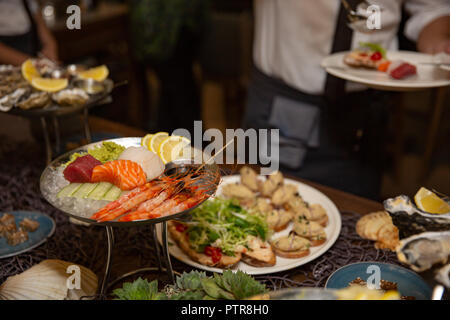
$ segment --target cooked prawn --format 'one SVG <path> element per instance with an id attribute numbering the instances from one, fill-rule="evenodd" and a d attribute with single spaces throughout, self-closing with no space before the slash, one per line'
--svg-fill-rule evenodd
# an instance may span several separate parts
<path id="1" fill-rule="evenodd" d="M 95 214 L 90 218 L 100 221 L 108 221 L 113 220 L 123 214 L 137 206 L 148 199 L 153 197 L 161 192 L 163 188 L 160 184 L 156 184 L 145 190 L 126 200 L 121 201 L 121 196 L 117 201 L 121 202 L 121 204 L 115 208 L 102 213 L 103 214 Z M 127 195 L 122 196 L 126 197 Z"/>
<path id="2" fill-rule="evenodd" d="M 138 210 L 130 213 L 120 218 L 118 221 L 128 221 L 143 220 L 165 216 L 177 213 L 191 208 L 205 199 L 209 195 L 202 193 L 195 196 L 190 196 L 186 194 L 178 194 L 164 202 L 152 210 L 146 211 L 142 210 Z"/>
<path id="3" fill-rule="evenodd" d="M 126 201 L 127 201 L 135 196 L 140 193 L 148 189 L 152 184 L 153 186 L 154 182 L 149 182 L 142 186 L 140 186 L 132 190 L 115 201 L 111 202 L 102 208 L 94 214 L 91 218 L 91 219 L 95 219 L 98 217 L 102 216 L 103 214 L 116 208 Z"/>

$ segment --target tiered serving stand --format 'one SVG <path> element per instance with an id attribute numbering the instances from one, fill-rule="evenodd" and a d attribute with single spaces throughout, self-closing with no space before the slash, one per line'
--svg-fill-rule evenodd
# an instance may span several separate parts
<path id="1" fill-rule="evenodd" d="M 46 197 L 47 201 L 64 214 L 83 223 L 90 225 L 97 225 L 105 228 L 107 241 L 107 253 L 103 280 L 99 288 L 98 296 L 105 299 L 108 289 L 121 280 L 125 278 L 139 273 L 157 271 L 162 272 L 166 272 L 171 282 L 174 282 L 174 273 L 172 266 L 168 249 L 168 244 L 167 221 L 174 219 L 184 221 L 189 219 L 189 212 L 195 208 L 200 204 L 190 209 L 171 215 L 158 218 L 139 221 L 125 222 L 112 221 L 104 222 L 100 222 L 65 211 L 50 199 Z M 150 225 L 151 232 L 157 255 L 158 266 L 142 268 L 131 271 L 110 282 L 109 281 L 114 243 L 114 228 L 144 226 Z M 86 145 L 71 151 L 59 157 L 53 161 L 46 167 L 41 176 L 40 183 L 41 193 L 45 186 L 50 180 L 55 168 L 59 167 L 63 163 L 67 161 L 73 153 L 86 151 L 90 148 L 102 142 L 97 142 Z M 108 140 L 126 147 L 135 146 L 140 146 L 141 138 L 132 137 Z M 179 160 L 166 164 L 165 173 L 173 169 L 181 170 L 185 167 L 193 165 L 192 160 Z M 157 224 L 162 224 L 162 244 L 160 249 L 157 239 L 156 228 Z M 218 170 L 216 164 L 209 164 L 204 167 L 207 172 L 212 172 Z M 216 191 L 219 180 L 208 192 L 212 194 Z"/>

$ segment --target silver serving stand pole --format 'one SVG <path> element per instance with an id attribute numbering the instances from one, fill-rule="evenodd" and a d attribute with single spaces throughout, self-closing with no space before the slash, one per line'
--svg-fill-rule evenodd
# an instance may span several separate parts
<path id="1" fill-rule="evenodd" d="M 40 109 L 22 110 L 19 108 L 14 108 L 9 111 L 10 114 L 27 118 L 39 118 L 44 138 L 47 165 L 51 164 L 53 157 L 53 153 L 52 146 L 49 134 L 49 121 L 51 121 L 53 125 L 55 137 L 55 150 L 58 155 L 61 150 L 61 145 L 60 128 L 58 118 L 64 116 L 79 113 L 81 113 L 81 120 L 82 130 L 88 143 L 91 143 L 91 131 L 89 125 L 89 109 L 94 107 L 111 103 L 112 101 L 111 93 L 113 89 L 119 86 L 127 84 L 127 81 L 114 84 L 112 80 L 108 79 L 105 82 L 105 92 L 94 97 L 83 106 L 64 107 L 58 106 L 51 106 L 47 108 Z"/>
<path id="2" fill-rule="evenodd" d="M 52 147 L 49 135 L 47 120 L 45 116 L 40 117 L 41 126 L 44 138 L 46 154 L 46 161 L 47 165 L 50 164 L 53 158 L 53 154 Z M 59 126 L 58 116 L 52 114 L 51 118 L 53 123 L 54 132 L 55 136 L 55 150 L 58 155 L 61 150 L 61 137 L 60 133 Z M 92 142 L 90 129 L 89 125 L 89 121 L 88 117 L 89 117 L 88 107 L 84 107 L 82 114 L 82 122 L 84 135 L 88 143 Z M 106 99 L 104 103 L 109 103 Z"/>

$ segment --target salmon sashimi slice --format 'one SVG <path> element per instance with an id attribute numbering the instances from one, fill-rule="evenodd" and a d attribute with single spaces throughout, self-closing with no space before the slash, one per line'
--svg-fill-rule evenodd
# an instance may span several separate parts
<path id="1" fill-rule="evenodd" d="M 140 165 L 130 160 L 114 160 L 98 166 L 94 167 L 91 178 L 91 182 L 109 182 L 117 186 L 122 190 L 130 190 L 143 185 L 146 183 L 146 177 L 145 173 Z"/>

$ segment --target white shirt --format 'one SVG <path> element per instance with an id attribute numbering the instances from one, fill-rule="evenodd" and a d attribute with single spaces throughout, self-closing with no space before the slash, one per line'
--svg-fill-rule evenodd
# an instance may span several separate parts
<path id="1" fill-rule="evenodd" d="M 27 33 L 30 29 L 31 25 L 25 8 L 21 0 L 0 0 L 0 36 L 12 36 L 21 35 Z M 38 7 L 37 3 L 33 0 L 27 0 L 30 8 L 31 12 L 34 13 L 38 11 Z"/>
<path id="2" fill-rule="evenodd" d="M 282 80 L 289 85 L 310 94 L 319 94 L 323 93 L 327 73 L 321 68 L 320 64 L 323 58 L 330 54 L 340 5 L 340 0 L 255 0 L 255 32 L 253 48 L 253 57 L 255 65 L 266 74 Z M 353 32 L 352 48 L 357 47 L 360 41 L 379 43 L 389 50 L 394 50 L 398 48 L 396 35 L 401 18 L 401 7 L 404 1 L 407 10 L 411 15 L 405 26 L 405 34 L 409 39 L 416 41 L 423 27 L 438 17 L 450 15 L 450 0 L 373 0 L 369 3 L 381 6 L 381 29 L 369 34 Z"/>

